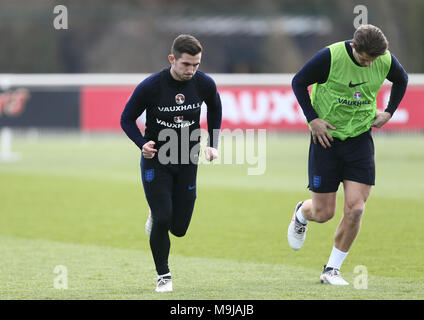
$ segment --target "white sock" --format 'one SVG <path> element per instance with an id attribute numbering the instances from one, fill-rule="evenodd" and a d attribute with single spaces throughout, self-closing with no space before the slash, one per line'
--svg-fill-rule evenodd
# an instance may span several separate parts
<path id="1" fill-rule="evenodd" d="M 348 254 L 348 252 L 345 252 L 341 251 L 334 246 L 333 247 L 333 248 L 329 258 L 328 262 L 326 266 L 329 267 L 340 270 L 342 264 L 344 260 Z"/>
<path id="2" fill-rule="evenodd" d="M 308 223 L 308 220 L 305 218 L 304 217 L 302 211 L 302 205 L 297 211 L 295 215 L 296 215 L 296 217 L 300 223 L 304 224 L 304 225 Z"/>
<path id="3" fill-rule="evenodd" d="M 167 276 L 171 276 L 171 273 L 170 272 L 162 275 L 158 275 L 158 278 L 161 278 Z"/>

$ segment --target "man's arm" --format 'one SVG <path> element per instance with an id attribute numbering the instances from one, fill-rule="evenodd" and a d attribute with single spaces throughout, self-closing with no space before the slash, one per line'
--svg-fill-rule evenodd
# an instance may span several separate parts
<path id="1" fill-rule="evenodd" d="M 222 107 L 220 97 L 218 92 L 216 92 L 211 99 L 206 101 L 207 109 L 207 121 L 209 137 L 208 146 L 212 147 L 217 149 L 218 145 L 219 135 L 219 131 L 221 127 L 222 115 Z"/>
<path id="2" fill-rule="evenodd" d="M 324 48 L 317 53 L 297 72 L 292 81 L 292 89 L 307 120 L 310 122 L 316 118 L 319 118 L 312 106 L 308 90 L 308 86 L 309 86 L 315 83 L 326 83 L 329 73 L 331 61 L 331 54 L 329 48 Z"/>
<path id="3" fill-rule="evenodd" d="M 207 160 L 211 161 L 219 156 L 217 151 L 219 139 L 219 132 L 221 127 L 222 115 L 222 106 L 221 102 L 220 97 L 215 84 L 211 78 L 211 84 L 209 97 L 204 100 L 207 106 L 207 118 L 208 134 L 209 138 L 207 146 L 205 150 L 205 155 Z"/>
<path id="4" fill-rule="evenodd" d="M 142 135 L 136 123 L 137 118 L 145 111 L 146 107 L 146 90 L 145 85 L 141 82 L 135 89 L 131 96 L 127 102 L 123 111 L 121 115 L 120 123 L 123 130 L 132 141 L 142 150 L 143 146 L 147 142 Z"/>
<path id="5" fill-rule="evenodd" d="M 388 74 L 386 78 L 393 83 L 392 84 L 390 98 L 388 104 L 384 112 L 377 112 L 375 119 L 372 125 L 373 127 L 380 128 L 388 122 L 393 115 L 400 103 L 406 91 L 407 86 L 408 82 L 408 76 L 405 70 L 393 54 L 391 56 L 392 60 L 390 69 Z"/>
<path id="6" fill-rule="evenodd" d="M 389 112 L 392 116 L 394 112 L 395 112 L 401 101 L 406 91 L 407 86 L 408 82 L 408 75 L 403 67 L 396 58 L 392 53 L 392 60 L 390 69 L 388 74 L 386 78 L 393 83 L 392 86 L 390 97 L 388 104 L 384 112 Z"/>
<path id="7" fill-rule="evenodd" d="M 331 54 L 329 48 L 324 48 L 312 57 L 295 76 L 292 81 L 292 87 L 296 97 L 310 126 L 313 141 L 316 145 L 317 141 L 325 148 L 331 146 L 330 141 L 334 141 L 332 137 L 329 133 L 327 128 L 336 129 L 331 124 L 319 118 L 312 106 L 308 90 L 308 86 L 317 83 L 326 83 L 329 74 L 331 62 Z"/>

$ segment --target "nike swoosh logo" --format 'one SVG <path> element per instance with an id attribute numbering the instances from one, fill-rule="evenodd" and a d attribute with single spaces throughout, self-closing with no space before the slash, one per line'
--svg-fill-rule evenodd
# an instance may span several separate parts
<path id="1" fill-rule="evenodd" d="M 351 80 L 349 83 L 349 87 L 352 88 L 366 83 L 366 81 L 364 82 L 359 83 L 355 84 L 352 84 Z"/>
<path id="2" fill-rule="evenodd" d="M 192 190 L 196 188 L 196 185 L 190 186 L 189 184 L 188 189 L 191 190 Z"/>

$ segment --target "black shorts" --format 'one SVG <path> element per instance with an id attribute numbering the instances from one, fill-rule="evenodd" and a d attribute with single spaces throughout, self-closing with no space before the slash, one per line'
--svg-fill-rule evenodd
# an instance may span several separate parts
<path id="1" fill-rule="evenodd" d="M 189 225 L 194 207 L 196 195 L 197 164 L 170 164 L 164 165 L 159 163 L 157 155 L 151 159 L 145 159 L 142 155 L 141 160 L 141 173 L 143 185 L 147 201 L 151 210 L 153 221 L 166 226 L 173 232 L 174 230 L 179 234 L 184 234 Z"/>
<path id="2" fill-rule="evenodd" d="M 335 138 L 330 148 L 323 148 L 320 143 L 314 144 L 311 135 L 308 164 L 309 183 L 308 187 L 312 192 L 322 193 L 337 192 L 340 183 L 344 180 L 349 180 L 369 185 L 375 185 L 375 175 L 374 144 L 370 130 L 355 137 L 342 140 Z"/>

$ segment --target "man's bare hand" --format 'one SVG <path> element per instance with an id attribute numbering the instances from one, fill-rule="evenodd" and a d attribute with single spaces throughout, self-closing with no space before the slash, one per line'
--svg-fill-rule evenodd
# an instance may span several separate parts
<path id="1" fill-rule="evenodd" d="M 333 142 L 333 138 L 328 131 L 328 127 L 334 130 L 337 129 L 332 125 L 326 121 L 319 118 L 317 118 L 309 122 L 311 129 L 312 136 L 314 144 L 317 144 L 317 141 L 321 144 L 323 148 L 331 147 L 331 142 Z"/>
<path id="2" fill-rule="evenodd" d="M 156 155 L 154 154 L 158 151 L 155 149 L 154 148 L 155 143 L 154 141 L 150 141 L 146 143 L 145 143 L 142 148 L 142 153 L 144 157 L 144 158 L 149 159 L 153 158 Z"/>
<path id="3" fill-rule="evenodd" d="M 377 111 L 374 121 L 371 126 L 373 127 L 380 128 L 384 125 L 390 120 L 391 116 L 392 115 L 388 112 L 385 112 Z"/>
<path id="4" fill-rule="evenodd" d="M 206 147 L 205 152 L 205 157 L 207 161 L 212 161 L 218 157 L 218 150 L 212 147 Z"/>

